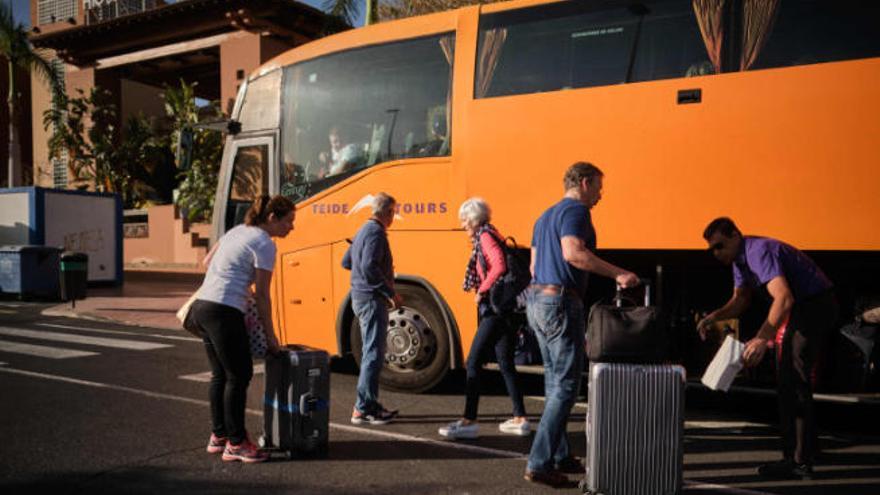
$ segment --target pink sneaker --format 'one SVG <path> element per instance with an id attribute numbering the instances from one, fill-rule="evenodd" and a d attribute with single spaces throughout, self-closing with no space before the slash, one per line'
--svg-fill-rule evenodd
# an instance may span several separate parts
<path id="1" fill-rule="evenodd" d="M 223 452 L 225 448 L 227 441 L 226 437 L 218 437 L 212 433 L 206 448 L 206 451 L 211 454 L 218 454 Z"/>
<path id="2" fill-rule="evenodd" d="M 268 453 L 260 449 L 251 442 L 249 438 L 245 438 L 240 445 L 232 445 L 228 441 L 222 455 L 222 461 L 240 461 L 246 463 L 257 463 L 266 461 L 269 457 Z"/>

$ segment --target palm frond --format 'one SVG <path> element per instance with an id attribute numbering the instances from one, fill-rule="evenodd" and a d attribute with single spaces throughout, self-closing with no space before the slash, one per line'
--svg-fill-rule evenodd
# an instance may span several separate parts
<path id="1" fill-rule="evenodd" d="M 364 0 L 325 0 L 323 7 L 324 9 L 329 15 L 343 19 L 344 21 L 353 26 L 356 21 L 361 8 L 361 5 Z"/>

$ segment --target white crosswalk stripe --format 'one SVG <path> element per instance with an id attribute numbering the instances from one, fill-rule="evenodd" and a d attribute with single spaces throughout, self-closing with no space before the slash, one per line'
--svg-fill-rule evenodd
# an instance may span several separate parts
<path id="1" fill-rule="evenodd" d="M 0 340 L 0 352 L 5 352 L 17 354 L 22 354 L 51 359 L 63 359 L 74 358 L 98 355 L 98 353 L 94 352 L 60 348 L 16 342 L 4 341 Z"/>
<path id="2" fill-rule="evenodd" d="M 178 377 L 179 379 L 198 382 L 209 382 L 211 378 L 211 371 L 207 371 L 201 373 L 182 375 Z M 265 373 L 265 367 L 264 363 L 254 364 L 253 370 L 253 374 L 256 375 Z"/>
<path id="3" fill-rule="evenodd" d="M 37 325 L 51 328 L 76 330 L 85 331 L 96 333 L 100 333 L 137 336 L 144 337 L 159 338 L 171 340 L 194 342 L 202 342 L 202 340 L 194 337 L 181 335 L 171 335 L 128 331 L 77 326 L 59 324 L 43 323 L 38 323 Z M 191 335 L 186 332 L 185 335 Z"/>
<path id="4" fill-rule="evenodd" d="M 172 347 L 171 345 L 151 342 L 122 339 L 116 339 L 70 334 L 55 332 L 29 330 L 17 328 L 5 327 L 0 327 L 0 335 L 12 337 L 16 337 L 48 341 L 82 344 L 104 347 L 141 351 Z"/>

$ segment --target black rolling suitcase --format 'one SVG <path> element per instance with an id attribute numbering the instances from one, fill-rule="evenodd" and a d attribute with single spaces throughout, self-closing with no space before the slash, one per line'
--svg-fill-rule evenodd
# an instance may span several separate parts
<path id="1" fill-rule="evenodd" d="M 288 452 L 289 456 L 326 456 L 328 446 L 330 383 L 328 354 L 324 351 L 301 346 L 288 346 L 277 356 L 266 356 L 265 368 L 264 433 L 260 441 L 264 448 L 277 448 Z"/>

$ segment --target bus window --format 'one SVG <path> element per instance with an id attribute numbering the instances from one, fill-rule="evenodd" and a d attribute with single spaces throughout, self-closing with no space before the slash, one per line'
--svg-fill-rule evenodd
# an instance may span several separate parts
<path id="1" fill-rule="evenodd" d="M 792 66 L 880 56 L 880 2 L 864 0 L 839 0 L 834 2 L 818 0 L 801 0 L 743 6 L 747 11 L 749 7 L 760 10 L 754 17 L 760 21 L 766 19 L 765 23 L 758 22 L 751 30 L 744 29 L 740 67 L 744 70 Z M 744 12 L 744 16 L 748 17 L 750 12 Z"/>
<path id="2" fill-rule="evenodd" d="M 280 191 L 295 201 L 300 201 L 364 169 L 383 162 L 408 157 L 446 156 L 450 149 L 449 115 L 454 36 L 446 34 L 350 50 L 285 67 L 282 92 L 282 159 Z"/>
<path id="3" fill-rule="evenodd" d="M 249 81 L 246 90 L 240 113 L 237 120 L 241 123 L 241 132 L 261 130 L 266 130 L 278 128 L 280 109 L 279 97 L 281 78 L 281 70 L 275 70 L 257 78 Z"/>
<path id="4" fill-rule="evenodd" d="M 475 94 L 477 98 L 542 92 L 707 74 L 718 72 L 709 53 L 712 41 L 701 36 L 700 25 L 704 12 L 695 12 L 690 2 L 663 1 L 616 8 L 600 8 L 588 2 L 564 2 L 481 16 Z M 714 57 L 718 64 L 720 54 Z"/>
<path id="5" fill-rule="evenodd" d="M 269 144 L 256 144 L 254 145 L 241 145 L 236 148 L 235 153 L 226 210 L 226 231 L 243 222 L 246 212 L 258 197 L 265 194 L 269 194 L 268 179 Z"/>

